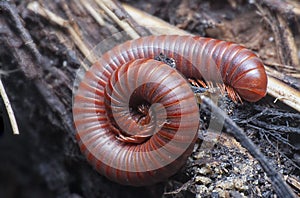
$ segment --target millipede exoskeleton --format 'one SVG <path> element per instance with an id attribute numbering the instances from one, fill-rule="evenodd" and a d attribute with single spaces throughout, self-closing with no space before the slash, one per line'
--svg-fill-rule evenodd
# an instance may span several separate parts
<path id="1" fill-rule="evenodd" d="M 99 173 L 114 181 L 122 184 L 135 186 L 148 185 L 164 180 L 174 174 L 186 161 L 187 157 L 191 154 L 197 135 L 199 120 L 199 110 L 193 93 L 185 78 L 201 79 L 207 82 L 213 82 L 218 85 L 224 86 L 230 97 L 236 100 L 240 98 L 252 102 L 257 101 L 266 95 L 267 77 L 261 60 L 251 51 L 239 45 L 229 42 L 195 36 L 150 36 L 128 41 L 115 47 L 106 53 L 93 64 L 80 83 L 74 99 L 73 114 L 77 132 L 76 136 L 81 150 L 88 160 Z M 176 69 L 153 59 L 161 53 L 175 60 L 176 64 Z"/>

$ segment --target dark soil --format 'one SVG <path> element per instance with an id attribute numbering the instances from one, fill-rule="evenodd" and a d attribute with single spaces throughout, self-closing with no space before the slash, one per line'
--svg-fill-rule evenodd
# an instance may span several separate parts
<path id="1" fill-rule="evenodd" d="M 8 12 L 0 8 L 0 75 L 12 105 L 20 130 L 20 135 L 13 135 L 2 100 L 0 102 L 0 197 L 10 198 L 55 197 L 85 197 L 89 198 L 128 197 L 264 197 L 276 197 L 273 187 L 257 161 L 231 137 L 225 135 L 209 141 L 204 138 L 214 134 L 207 130 L 210 113 L 203 111 L 201 115 L 202 128 L 195 148 L 185 167 L 167 181 L 153 186 L 136 188 L 124 186 L 114 183 L 101 176 L 87 163 L 76 142 L 71 110 L 73 82 L 84 55 L 72 44 L 73 48 L 66 47 L 71 41 L 66 30 L 29 11 L 26 6 L 31 0 L 17 1 L 10 1 L 15 4 L 24 26 L 31 36 L 43 60 L 39 61 L 24 42 L 22 36 Z M 278 54 L 274 33 L 254 5 L 245 0 L 184 0 L 136 1 L 126 0 L 125 2 L 143 10 L 191 33 L 239 43 L 256 52 L 265 63 L 283 63 Z M 300 113 L 279 102 L 273 104 L 274 98 L 268 96 L 257 103 L 236 104 L 228 99 L 222 101 L 223 108 L 230 116 L 245 132 L 269 160 L 270 165 L 287 178 L 292 178 L 300 182 Z M 90 47 L 111 35 L 110 27 L 101 27 L 96 30 L 96 22 L 72 1 L 67 1 L 79 26 L 88 37 L 83 38 Z M 68 18 L 61 5 L 63 1 L 41 1 L 43 5 L 63 18 Z M 299 16 L 284 15 L 294 35 L 299 34 Z M 300 194 L 300 189 L 291 185 L 296 193 Z M 299 44 L 300 40 L 296 35 L 295 42 Z M 290 85 L 298 88 L 297 83 Z M 115 26 L 110 19 L 109 24 Z"/>

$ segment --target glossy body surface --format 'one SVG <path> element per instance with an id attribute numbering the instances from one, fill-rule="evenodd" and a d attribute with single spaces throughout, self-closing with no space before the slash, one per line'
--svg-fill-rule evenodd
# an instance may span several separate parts
<path id="1" fill-rule="evenodd" d="M 259 100 L 266 94 L 267 78 L 262 62 L 253 52 L 236 44 L 208 38 L 187 36 L 150 36 L 126 42 L 105 53 L 86 73 L 74 97 L 73 114 L 77 132 L 76 136 L 81 150 L 88 160 L 99 173 L 114 181 L 126 185 L 140 186 L 153 184 L 164 180 L 177 172 L 191 153 L 197 137 L 199 122 L 199 111 L 198 106 L 186 78 L 192 78 L 201 79 L 230 87 L 243 99 L 252 102 Z M 161 53 L 174 59 L 176 63 L 176 70 L 161 62 L 152 59 Z"/>

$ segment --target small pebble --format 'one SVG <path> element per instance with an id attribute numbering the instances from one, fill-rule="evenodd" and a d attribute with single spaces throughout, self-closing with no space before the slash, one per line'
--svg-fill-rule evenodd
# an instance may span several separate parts
<path id="1" fill-rule="evenodd" d="M 232 179 L 228 179 L 230 180 L 222 181 L 217 182 L 216 187 L 218 187 L 222 189 L 233 189 L 234 187 L 234 181 Z"/>
<path id="2" fill-rule="evenodd" d="M 198 173 L 205 175 L 206 175 L 212 172 L 211 168 L 206 166 L 207 167 L 203 167 L 199 169 Z"/>
<path id="3" fill-rule="evenodd" d="M 196 176 L 195 180 L 196 182 L 200 182 L 205 185 L 210 184 L 212 181 L 210 178 L 202 176 Z"/>

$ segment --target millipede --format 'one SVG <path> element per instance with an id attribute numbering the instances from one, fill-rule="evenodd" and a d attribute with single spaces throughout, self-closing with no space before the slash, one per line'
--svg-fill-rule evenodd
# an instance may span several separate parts
<path id="1" fill-rule="evenodd" d="M 199 109 L 193 92 L 187 80 L 188 78 L 201 79 L 206 82 L 213 82 L 217 85 L 223 87 L 231 98 L 236 101 L 241 100 L 256 102 L 266 95 L 267 83 L 267 78 L 262 61 L 251 51 L 240 45 L 230 42 L 196 36 L 161 35 L 163 36 L 150 36 L 128 41 L 115 47 L 107 52 L 97 60 L 85 74 L 74 96 L 73 111 L 74 122 L 76 127 L 76 138 L 82 152 L 86 157 L 88 162 L 102 175 L 113 181 L 125 185 L 140 186 L 149 185 L 163 181 L 177 172 L 182 167 L 193 150 L 199 127 Z M 164 63 L 153 59 L 161 53 L 174 59 L 177 68 L 172 68 Z"/>

